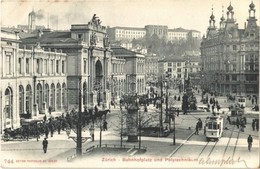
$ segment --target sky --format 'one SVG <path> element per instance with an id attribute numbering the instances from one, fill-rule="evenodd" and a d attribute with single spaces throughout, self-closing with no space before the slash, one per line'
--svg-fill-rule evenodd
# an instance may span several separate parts
<path id="1" fill-rule="evenodd" d="M 112 27 L 117 26 L 144 28 L 145 25 L 167 25 L 169 29 L 181 27 L 187 29 L 192 29 L 200 31 L 202 35 L 206 33 L 207 28 L 209 24 L 209 18 L 212 12 L 215 16 L 216 26 L 218 26 L 222 14 L 222 10 L 224 10 L 224 17 L 226 17 L 227 8 L 231 2 L 234 9 L 234 17 L 239 25 L 239 28 L 243 28 L 249 14 L 248 13 L 249 5 L 253 1 L 252 0 L 0 0 L 1 2 L 1 26 L 10 26 L 24 25 L 28 24 L 28 15 L 33 9 L 37 14 L 36 25 L 45 25 L 47 28 L 48 22 L 51 29 L 69 30 L 72 24 L 85 24 L 89 22 L 94 14 L 96 14 L 102 22 L 102 26 L 108 26 Z M 259 18 L 259 0 L 254 0 L 253 2 L 256 6 L 256 17 Z"/>

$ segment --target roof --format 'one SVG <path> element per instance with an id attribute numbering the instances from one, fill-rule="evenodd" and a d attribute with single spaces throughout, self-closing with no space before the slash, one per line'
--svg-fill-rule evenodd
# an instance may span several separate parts
<path id="1" fill-rule="evenodd" d="M 129 27 L 125 27 L 115 26 L 117 27 L 112 27 L 107 29 L 121 29 L 134 30 L 145 31 L 145 28 Z"/>
<path id="2" fill-rule="evenodd" d="M 180 28 L 170 29 L 169 28 L 168 33 L 169 31 L 178 32 L 189 32 L 191 30 L 182 29 L 184 28 L 178 27 Z"/>
<path id="3" fill-rule="evenodd" d="M 195 30 L 191 30 L 189 31 L 196 32 L 200 33 L 200 31 Z"/>
<path id="4" fill-rule="evenodd" d="M 37 35 L 28 35 L 28 33 L 26 38 L 25 36 L 21 34 L 21 36 L 24 36 L 23 38 L 21 37 L 23 43 L 34 43 L 38 42 L 43 43 L 69 43 L 78 42 L 78 40 L 71 38 L 71 35 L 69 31 L 63 31 L 59 32 L 58 31 L 54 32 L 50 32 L 44 33 L 39 39 Z"/>
<path id="5" fill-rule="evenodd" d="M 177 56 L 171 56 L 173 57 L 169 57 L 159 61 L 160 62 L 185 62 L 186 61 L 185 58 L 184 58 Z"/>
<path id="6" fill-rule="evenodd" d="M 136 56 L 138 54 L 139 54 L 143 55 L 141 53 L 129 50 L 123 47 L 119 46 L 120 47 L 111 47 L 112 52 L 113 50 L 114 55 L 119 56 L 131 56 L 129 57 Z"/>
<path id="7" fill-rule="evenodd" d="M 1 31 L 5 32 L 10 33 L 22 32 L 23 30 L 17 28 L 11 27 L 12 28 L 6 27 L 1 27 Z"/>

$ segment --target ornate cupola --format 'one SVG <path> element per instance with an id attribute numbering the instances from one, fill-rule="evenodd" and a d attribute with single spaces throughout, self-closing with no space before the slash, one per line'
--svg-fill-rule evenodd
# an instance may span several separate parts
<path id="1" fill-rule="evenodd" d="M 224 14 L 224 8 L 223 10 L 224 6 L 222 6 L 222 17 L 220 19 L 220 24 L 219 22 L 220 30 L 224 29 L 225 25 L 225 24 L 224 20 L 225 22 Z"/>
<path id="2" fill-rule="evenodd" d="M 210 17 L 209 24 L 209 28 L 215 28 L 215 17 L 213 13 L 213 6 L 212 9 L 212 13 Z"/>
<path id="3" fill-rule="evenodd" d="M 253 2 L 253 0 L 249 6 L 250 10 L 249 8 L 249 19 L 251 17 L 255 18 L 255 13 L 256 9 L 255 11 L 255 6 Z"/>
<path id="4" fill-rule="evenodd" d="M 212 13 L 210 17 L 208 30 L 207 31 L 207 38 L 210 38 L 214 36 L 217 32 L 215 24 L 215 17 L 213 13 L 213 6 L 212 9 Z"/>
<path id="5" fill-rule="evenodd" d="M 257 20 L 255 16 L 255 10 L 256 12 L 255 6 L 253 2 L 253 0 L 249 6 L 249 18 L 247 20 L 247 26 L 245 30 L 245 36 L 248 37 L 253 38 L 258 36 L 259 34 L 256 21 L 257 21 Z"/>
<path id="6" fill-rule="evenodd" d="M 227 13 L 227 21 L 235 22 L 234 21 L 234 17 L 233 19 L 234 14 L 233 7 L 231 4 L 231 1 L 230 4 L 227 9 L 228 10 Z"/>

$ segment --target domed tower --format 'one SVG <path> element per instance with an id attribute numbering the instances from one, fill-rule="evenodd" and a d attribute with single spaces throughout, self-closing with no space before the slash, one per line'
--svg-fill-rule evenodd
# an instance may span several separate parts
<path id="1" fill-rule="evenodd" d="M 212 13 L 210 17 L 209 24 L 209 26 L 207 30 L 207 38 L 210 37 L 212 37 L 215 33 L 216 35 L 217 30 L 216 32 L 215 19 L 215 17 L 213 13 L 213 7 L 212 9 Z"/>
<path id="2" fill-rule="evenodd" d="M 250 10 L 249 8 L 249 19 L 251 17 L 255 18 L 255 6 L 253 2 L 253 0 L 249 6 Z"/>
<path id="3" fill-rule="evenodd" d="M 258 36 L 259 34 L 259 33 L 256 21 L 257 21 L 256 17 L 255 16 L 255 10 L 256 12 L 255 6 L 253 2 L 253 0 L 249 6 L 249 18 L 247 20 L 247 26 L 245 31 L 245 35 L 248 36 L 253 37 L 251 38 Z"/>
<path id="4" fill-rule="evenodd" d="M 220 23 L 219 24 L 220 30 L 224 29 L 225 25 L 224 11 L 224 8 L 223 10 L 224 6 L 222 6 L 222 17 L 220 19 Z"/>
<path id="5" fill-rule="evenodd" d="M 211 28 L 215 28 L 215 17 L 213 13 L 213 7 L 212 9 L 212 13 L 210 17 L 209 24 L 210 29 Z"/>
<path id="6" fill-rule="evenodd" d="M 227 9 L 228 10 L 227 15 L 227 21 L 233 21 L 234 23 L 234 17 L 233 19 L 234 14 L 233 7 L 231 4 L 231 1 L 230 4 Z"/>
<path id="7" fill-rule="evenodd" d="M 35 14 L 34 10 L 33 8 L 32 12 L 29 13 L 28 18 L 28 31 L 29 33 L 36 29 L 36 22 L 35 24 L 36 20 L 36 12 Z"/>

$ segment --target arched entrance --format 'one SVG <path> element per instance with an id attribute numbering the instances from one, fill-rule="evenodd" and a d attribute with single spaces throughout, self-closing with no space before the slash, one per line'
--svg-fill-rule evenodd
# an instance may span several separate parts
<path id="1" fill-rule="evenodd" d="M 26 87 L 26 102 L 25 106 L 27 107 L 25 107 L 27 114 L 31 114 L 32 112 L 32 89 L 30 85 L 28 84 Z"/>
<path id="2" fill-rule="evenodd" d="M 19 114 L 24 114 L 25 113 L 24 108 L 24 89 L 22 85 L 20 85 L 19 88 Z"/>
<path id="3" fill-rule="evenodd" d="M 42 110 L 43 101 L 42 98 L 43 98 L 42 93 L 43 93 L 42 90 L 42 86 L 39 82 L 37 85 L 37 90 L 36 95 L 37 93 L 36 98 L 36 102 L 38 105 L 39 110 Z M 38 111 L 40 112 L 42 111 Z"/>
<path id="4" fill-rule="evenodd" d="M 48 109 L 49 105 L 49 86 L 46 82 L 45 87 L 45 100 L 46 106 Z"/>
<path id="5" fill-rule="evenodd" d="M 54 110 L 55 108 L 55 86 L 52 82 L 51 86 L 50 95 L 50 104 L 49 107 L 50 105 L 49 109 L 51 106 L 51 110 Z"/>
<path id="6" fill-rule="evenodd" d="M 11 127 L 12 129 L 13 127 L 13 92 L 11 88 L 9 86 L 5 91 L 5 97 L 4 97 L 5 99 L 4 106 L 5 126 L 7 128 Z"/>
<path id="7" fill-rule="evenodd" d="M 102 84 L 103 78 L 103 76 L 102 65 L 100 60 L 98 60 L 95 65 L 95 76 L 96 74 L 93 88 L 93 91 L 94 89 L 97 93 L 97 102 L 100 107 L 100 103 L 103 102 L 102 91 L 103 82 Z"/>
<path id="8" fill-rule="evenodd" d="M 56 104 L 57 110 L 61 110 L 61 86 L 59 82 L 57 85 L 57 89 L 56 92 L 57 90 L 56 95 L 57 93 L 56 100 Z"/>
<path id="9" fill-rule="evenodd" d="M 64 82 L 62 85 L 62 108 L 66 110 L 67 110 L 67 106 L 66 95 L 66 85 Z"/>

